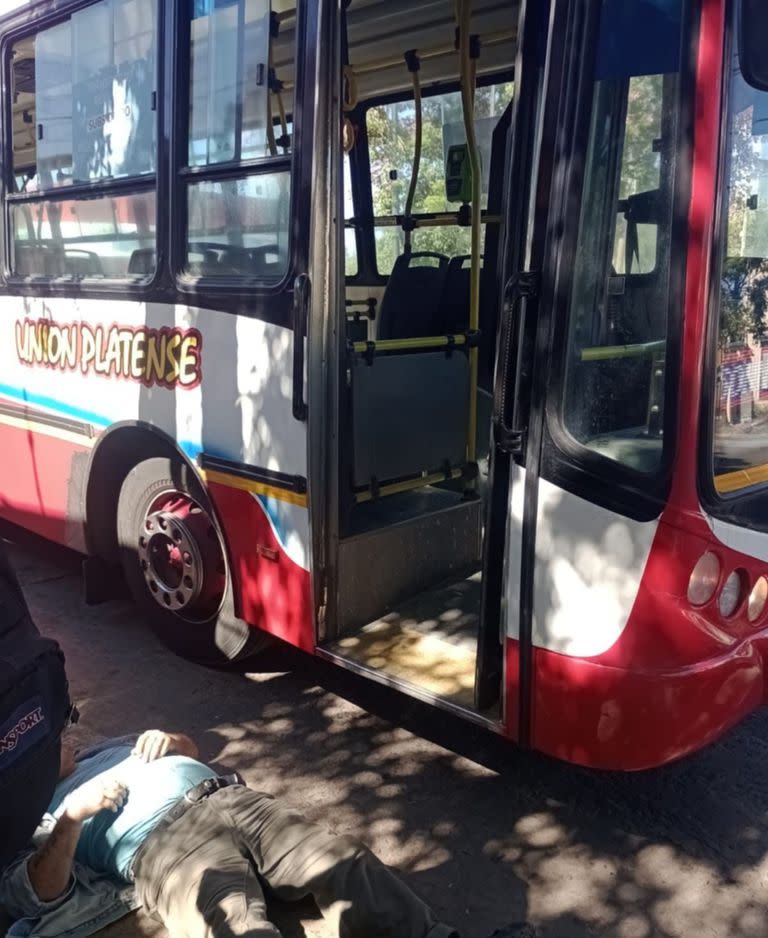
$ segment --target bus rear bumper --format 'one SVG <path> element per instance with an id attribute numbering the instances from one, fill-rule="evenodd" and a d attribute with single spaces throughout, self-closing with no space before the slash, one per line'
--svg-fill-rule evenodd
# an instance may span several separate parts
<path id="1" fill-rule="evenodd" d="M 539 648 L 535 649 L 531 740 L 533 747 L 552 756 L 592 768 L 633 771 L 656 767 L 685 756 L 709 744 L 752 711 L 768 701 L 768 628 L 730 648 L 727 653 L 673 671 L 631 671 L 603 663 L 598 659 L 576 658 Z"/>

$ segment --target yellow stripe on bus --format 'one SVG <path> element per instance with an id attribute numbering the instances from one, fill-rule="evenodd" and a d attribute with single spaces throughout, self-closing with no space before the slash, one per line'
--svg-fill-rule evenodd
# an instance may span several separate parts
<path id="1" fill-rule="evenodd" d="M 0 413 L 0 423 L 27 432 L 42 434 L 68 442 L 76 444 L 86 448 L 92 448 L 95 443 L 95 438 L 44 422 L 39 422 L 31 418 L 12 416 L 8 414 Z"/>
<path id="2" fill-rule="evenodd" d="M 757 466 L 733 471 L 715 476 L 714 482 L 716 490 L 720 493 L 730 493 L 751 486 L 768 482 L 768 462 Z"/>
<path id="3" fill-rule="evenodd" d="M 308 501 L 306 493 L 299 493 L 246 478 L 241 476 L 229 474 L 216 470 L 209 470 L 201 469 L 200 474 L 207 483 L 213 482 L 254 494 L 270 497 L 302 507 L 307 507 Z"/>

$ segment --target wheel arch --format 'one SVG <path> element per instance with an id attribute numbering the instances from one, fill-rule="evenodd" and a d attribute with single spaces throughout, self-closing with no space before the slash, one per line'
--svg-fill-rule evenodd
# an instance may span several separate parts
<path id="1" fill-rule="evenodd" d="M 89 555 L 98 557 L 110 564 L 119 564 L 117 528 L 117 503 L 124 480 L 134 467 L 145 460 L 157 457 L 177 459 L 186 464 L 207 492 L 207 487 L 196 465 L 169 434 L 151 425 L 136 421 L 125 421 L 111 425 L 100 437 L 91 454 L 87 470 L 84 512 L 85 518 L 86 544 Z M 221 523 L 212 504 L 214 515 L 221 531 Z"/>

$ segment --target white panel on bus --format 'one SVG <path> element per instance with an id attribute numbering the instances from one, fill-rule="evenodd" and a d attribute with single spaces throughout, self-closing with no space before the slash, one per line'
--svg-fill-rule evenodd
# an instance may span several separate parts
<path id="1" fill-rule="evenodd" d="M 20 8 L 33 6 L 39 0 L 0 0 L 0 18 Z"/>

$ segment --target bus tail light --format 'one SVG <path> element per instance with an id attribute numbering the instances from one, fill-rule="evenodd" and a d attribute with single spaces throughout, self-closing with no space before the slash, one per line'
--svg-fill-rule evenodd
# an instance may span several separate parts
<path id="1" fill-rule="evenodd" d="M 720 575 L 720 563 L 717 556 L 711 552 L 706 552 L 698 560 L 690 576 L 687 593 L 688 600 L 692 605 L 701 606 L 708 602 L 714 595 Z"/>
<path id="2" fill-rule="evenodd" d="M 764 576 L 760 576 L 756 581 L 750 593 L 748 603 L 747 612 L 748 620 L 752 623 L 756 621 L 762 613 L 768 600 L 768 579 Z"/>
<path id="3" fill-rule="evenodd" d="M 738 569 L 734 569 L 729 575 L 724 583 L 719 596 L 718 603 L 719 611 L 724 618 L 730 617 L 736 610 L 740 604 L 743 598 L 745 584 L 749 583 L 745 571 Z"/>

